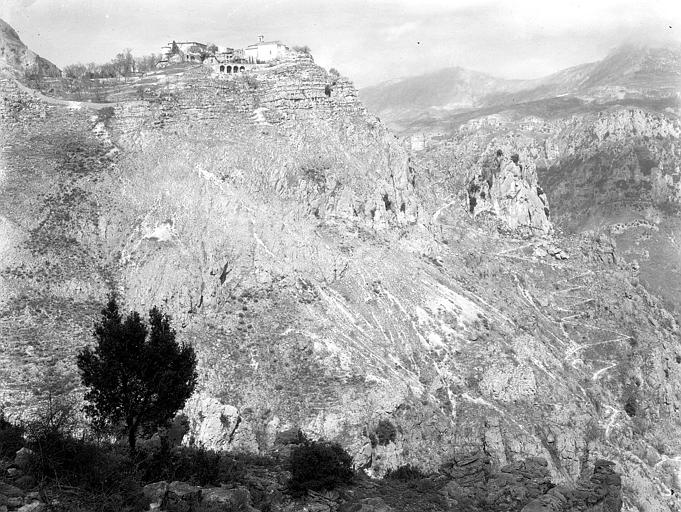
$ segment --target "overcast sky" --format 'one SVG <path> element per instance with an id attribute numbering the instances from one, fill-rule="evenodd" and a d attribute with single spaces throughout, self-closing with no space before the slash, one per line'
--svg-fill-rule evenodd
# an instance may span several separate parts
<path id="1" fill-rule="evenodd" d="M 195 40 L 239 48 L 256 41 L 259 34 L 291 44 L 310 46 L 317 63 L 325 67 L 335 67 L 361 87 L 398 77 L 416 75 L 446 67 L 461 66 L 507 78 L 535 78 L 569 66 L 600 59 L 612 48 L 626 42 L 662 43 L 681 42 L 681 0 L 589 0 L 585 1 L 475 0 L 63 0 L 0 0 L 0 17 L 12 25 L 30 48 L 59 66 L 77 62 L 106 62 L 124 48 L 131 48 L 136 56 L 159 51 L 161 45 L 172 40 Z"/>

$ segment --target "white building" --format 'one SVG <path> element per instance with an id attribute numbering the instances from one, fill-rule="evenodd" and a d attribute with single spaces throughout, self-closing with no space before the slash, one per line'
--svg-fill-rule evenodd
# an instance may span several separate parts
<path id="1" fill-rule="evenodd" d="M 259 42 L 248 46 L 244 50 L 245 57 L 248 62 L 255 63 L 262 63 L 271 61 L 281 57 L 290 49 L 279 41 L 272 41 L 268 42 L 264 41 L 264 36 L 259 36 Z"/>

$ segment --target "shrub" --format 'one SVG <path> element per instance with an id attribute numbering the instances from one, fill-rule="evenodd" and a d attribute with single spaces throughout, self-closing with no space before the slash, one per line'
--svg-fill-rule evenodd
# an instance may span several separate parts
<path id="1" fill-rule="evenodd" d="M 203 448 L 189 447 L 173 447 L 163 438 L 160 444 L 145 443 L 141 445 L 137 457 L 137 463 L 143 482 L 153 482 L 161 480 L 176 480 L 189 482 L 196 485 L 219 485 L 220 465 L 220 454 Z"/>
<path id="2" fill-rule="evenodd" d="M 629 417 L 633 417 L 636 416 L 637 410 L 637 403 L 636 399 L 632 394 L 627 400 L 624 405 L 624 409 L 626 413 Z"/>
<path id="3" fill-rule="evenodd" d="M 246 475 L 246 469 L 244 463 L 236 458 L 228 455 L 222 455 L 219 462 L 219 479 L 220 483 L 238 482 L 242 481 Z"/>
<path id="4" fill-rule="evenodd" d="M 161 438 L 161 443 L 145 443 L 140 445 L 137 459 L 142 481 L 147 482 L 155 482 L 161 480 L 177 480 L 189 482 L 196 485 L 215 485 L 243 480 L 246 473 L 244 462 L 233 456 L 200 447 L 173 446 L 165 439 Z"/>
<path id="5" fill-rule="evenodd" d="M 0 458 L 5 457 L 13 457 L 17 451 L 23 447 L 24 443 L 23 435 L 24 431 L 22 427 L 13 424 L 5 419 L 4 412 L 0 410 Z"/>
<path id="6" fill-rule="evenodd" d="M 196 485 L 218 485 L 220 482 L 220 454 L 204 448 L 178 447 L 173 450 L 172 465 L 174 472 L 172 480 L 188 481 Z"/>
<path id="7" fill-rule="evenodd" d="M 394 442 L 396 438 L 397 431 L 395 426 L 388 420 L 383 419 L 379 421 L 378 425 L 375 431 L 375 434 L 379 445 L 385 446 L 390 442 Z"/>
<path id="8" fill-rule="evenodd" d="M 419 468 L 410 464 L 406 464 L 408 465 L 403 465 L 394 470 L 390 470 L 389 469 L 384 478 L 389 479 L 403 481 L 407 481 L 420 480 L 425 478 L 426 476 Z"/>
<path id="9" fill-rule="evenodd" d="M 252 90 L 258 89 L 259 83 L 256 77 L 250 74 L 246 73 L 241 75 L 240 75 L 245 84 Z"/>
<path id="10" fill-rule="evenodd" d="M 351 457 L 339 444 L 322 440 L 318 441 L 305 442 L 295 448 L 291 454 L 289 462 L 289 470 L 292 474 L 288 485 L 290 493 L 295 496 L 302 496 L 309 490 L 319 491 L 333 489 L 339 485 L 348 483 L 352 481 L 354 474 Z"/>

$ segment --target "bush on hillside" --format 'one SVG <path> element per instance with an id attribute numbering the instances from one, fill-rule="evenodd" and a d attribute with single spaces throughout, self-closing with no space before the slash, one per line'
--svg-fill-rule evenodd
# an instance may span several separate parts
<path id="1" fill-rule="evenodd" d="M 289 470 L 292 474 L 288 485 L 290 493 L 295 496 L 303 496 L 308 490 L 319 491 L 332 489 L 340 485 L 350 483 L 354 476 L 351 456 L 337 443 L 322 440 L 318 441 L 306 441 L 295 448 L 291 454 L 289 462 Z"/>
<path id="2" fill-rule="evenodd" d="M 164 441 L 159 445 L 140 449 L 138 467 L 141 473 L 141 477 L 144 482 L 153 482 L 162 480 L 173 481 L 183 481 L 202 486 L 209 485 L 218 485 L 222 482 L 234 481 L 235 471 L 228 463 L 226 459 L 217 452 L 203 448 L 187 447 L 172 447 Z"/>
<path id="3" fill-rule="evenodd" d="M 384 446 L 396 440 L 397 431 L 395 426 L 388 420 L 382 418 L 379 422 L 375 432 L 378 444 Z"/>
<path id="4" fill-rule="evenodd" d="M 24 436 L 24 429 L 17 425 L 13 424 L 6 419 L 4 415 L 4 411 L 0 410 L 0 458 L 6 457 L 13 458 L 16 452 L 23 447 L 24 443 L 23 434 Z"/>
<path id="5" fill-rule="evenodd" d="M 384 478 L 389 479 L 403 481 L 411 481 L 424 479 L 426 476 L 419 468 L 410 464 L 406 464 L 398 467 L 394 470 L 390 470 L 389 469 Z"/>
<path id="6" fill-rule="evenodd" d="M 73 497 L 77 501 L 83 501 L 83 510 L 95 509 L 116 511 L 120 510 L 141 511 L 148 507 L 148 501 L 144 497 L 139 477 L 123 446 L 97 443 L 82 437 L 77 438 L 71 430 L 73 423 L 62 419 L 61 413 L 55 414 L 54 408 L 39 413 L 38 418 L 26 425 L 27 440 L 26 445 L 31 451 L 26 472 L 46 488 L 67 486 L 78 489 L 78 497 Z M 64 508 L 55 510 L 78 510 L 80 506 L 75 503 L 65 503 Z"/>

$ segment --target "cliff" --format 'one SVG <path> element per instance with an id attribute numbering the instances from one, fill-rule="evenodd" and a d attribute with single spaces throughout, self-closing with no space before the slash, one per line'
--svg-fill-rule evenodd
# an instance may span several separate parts
<path id="1" fill-rule="evenodd" d="M 14 29 L 0 18 L 0 62 L 3 68 L 8 68 L 18 72 L 23 75 L 25 73 L 31 73 L 38 74 L 42 76 L 61 77 L 61 71 L 52 63 L 36 54 L 25 46 Z"/>

